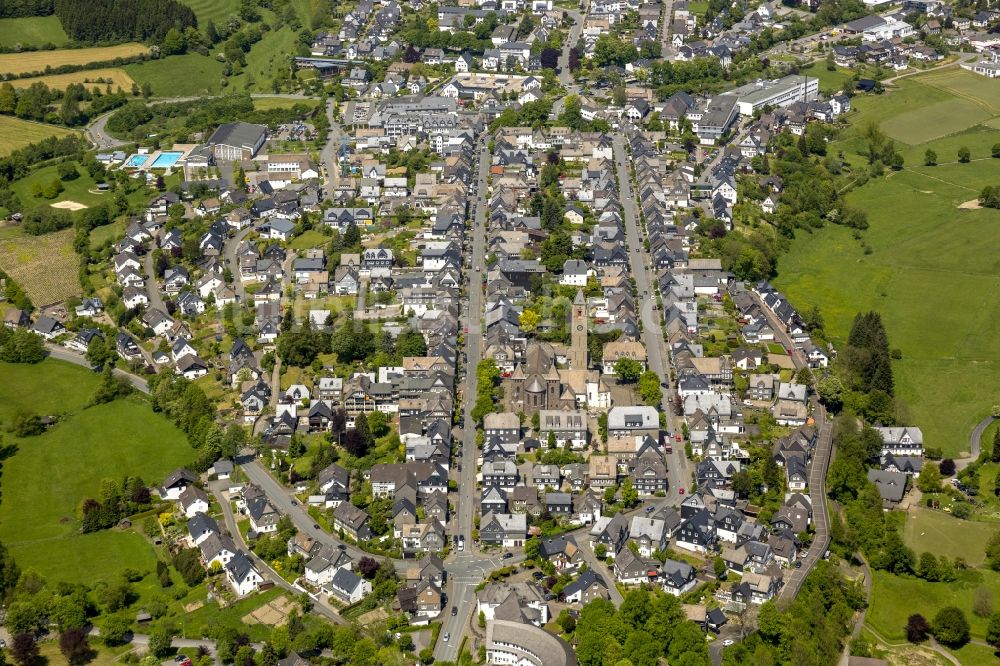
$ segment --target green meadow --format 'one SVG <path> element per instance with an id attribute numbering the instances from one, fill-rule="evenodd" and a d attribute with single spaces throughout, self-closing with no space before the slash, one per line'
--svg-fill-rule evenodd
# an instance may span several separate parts
<path id="1" fill-rule="evenodd" d="M 776 283 L 801 310 L 816 303 L 821 309 L 834 342 L 843 342 L 856 312 L 871 309 L 881 311 L 893 346 L 903 353 L 893 364 L 898 394 L 909 408 L 910 420 L 924 430 L 926 443 L 954 456 L 968 449 L 968 433 L 1000 399 L 1000 337 L 995 334 L 1000 314 L 1000 210 L 969 209 L 985 185 L 1000 185 L 1000 159 L 991 159 L 992 145 L 1000 142 L 1000 129 L 985 123 L 1000 121 L 1000 83 L 956 69 L 905 78 L 881 96 L 855 97 L 850 129 L 830 147 L 854 163 L 860 163 L 861 131 L 873 121 L 895 140 L 905 159 L 905 168 L 853 190 L 847 202 L 868 212 L 870 227 L 864 234 L 865 249 L 849 230 L 831 225 L 812 233 L 801 232 L 780 262 Z M 973 160 L 963 165 L 956 161 L 960 147 L 969 147 Z M 939 166 L 922 166 L 927 149 L 937 152 Z"/>

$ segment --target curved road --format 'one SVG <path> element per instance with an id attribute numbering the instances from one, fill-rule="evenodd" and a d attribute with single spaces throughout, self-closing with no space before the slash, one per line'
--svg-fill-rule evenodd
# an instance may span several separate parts
<path id="1" fill-rule="evenodd" d="M 74 352 L 50 343 L 46 343 L 46 347 L 49 357 L 82 366 L 88 369 L 92 369 L 91 365 L 86 359 L 84 355 Z M 114 369 L 114 375 L 127 379 L 133 387 L 143 393 L 149 394 L 149 386 L 146 380 L 134 374 L 118 369 Z"/>
<path id="2" fill-rule="evenodd" d="M 961 466 L 965 466 L 970 462 L 977 460 L 981 453 L 981 438 L 986 429 L 996 418 L 991 415 L 982 420 L 973 430 L 970 435 L 970 457 L 967 462 L 963 460 L 966 463 Z"/>

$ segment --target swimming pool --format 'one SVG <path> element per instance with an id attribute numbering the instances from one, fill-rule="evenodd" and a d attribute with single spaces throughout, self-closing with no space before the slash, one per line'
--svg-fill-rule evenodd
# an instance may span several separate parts
<path id="1" fill-rule="evenodd" d="M 138 154 L 134 154 L 128 158 L 129 159 L 125 162 L 124 166 L 128 168 L 137 168 L 143 166 L 148 159 L 148 155 Z"/>
<path id="2" fill-rule="evenodd" d="M 167 168 L 171 167 L 183 156 L 183 152 L 161 152 L 156 158 L 150 166 L 153 168 Z"/>

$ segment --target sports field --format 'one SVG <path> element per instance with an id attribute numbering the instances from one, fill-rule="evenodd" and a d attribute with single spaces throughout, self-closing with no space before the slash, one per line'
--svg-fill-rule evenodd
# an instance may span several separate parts
<path id="1" fill-rule="evenodd" d="M 81 291 L 78 275 L 79 259 L 73 249 L 74 230 L 65 230 L 40 236 L 29 236 L 22 234 L 12 234 L 0 240 L 0 268 L 21 284 L 31 301 L 38 307 L 62 301 L 70 297 L 80 295 Z"/>
<path id="2" fill-rule="evenodd" d="M 5 156 L 18 149 L 51 136 L 62 136 L 73 133 L 74 131 L 55 126 L 19 119 L 9 116 L 0 116 L 0 156 Z"/>
<path id="3" fill-rule="evenodd" d="M 133 80 L 123 68 L 103 68 L 63 74 L 59 74 L 28 78 L 14 79 L 10 83 L 16 88 L 26 88 L 38 81 L 53 89 L 65 89 L 69 84 L 82 83 L 89 91 L 98 86 L 103 93 L 110 82 L 113 92 L 120 88 L 129 93 L 133 84 Z"/>
<path id="4" fill-rule="evenodd" d="M 7 419 L 20 408 L 43 414 L 65 413 L 62 422 L 38 437 L 20 440 L 8 437 L 4 440 L 17 446 L 17 453 L 4 461 L 0 481 L 0 538 L 11 550 L 22 569 L 34 568 L 50 579 L 92 583 L 98 579 L 111 580 L 125 567 L 150 568 L 154 557 L 151 547 L 136 532 L 111 530 L 80 536 L 75 512 L 82 498 L 98 494 L 101 480 L 126 474 L 139 475 L 150 485 L 156 485 L 168 471 L 191 461 L 193 453 L 182 433 L 140 399 L 123 400 L 83 410 L 100 377 L 84 368 L 49 359 L 38 366 L 0 364 L 0 418 Z"/>
<path id="5" fill-rule="evenodd" d="M 957 70 L 903 79 L 899 88 L 877 97 L 855 98 L 854 128 L 863 127 L 872 120 L 878 123 L 899 142 L 907 168 L 857 189 L 848 196 L 849 203 L 867 210 L 871 227 L 863 236 L 871 251 L 868 255 L 847 229 L 830 225 L 813 233 L 800 233 L 780 263 L 776 283 L 800 309 L 819 304 L 834 342 L 843 342 L 855 312 L 877 308 L 885 319 L 892 346 L 902 350 L 902 359 L 893 362 L 898 394 L 909 408 L 911 420 L 923 429 L 926 443 L 954 456 L 967 449 L 968 433 L 997 400 L 996 386 L 1000 384 L 1000 338 L 996 334 L 996 322 L 1000 320 L 1000 210 L 959 210 L 958 205 L 977 198 L 984 184 L 1000 184 L 1000 161 L 990 158 L 991 146 L 1000 141 L 1000 130 L 976 124 L 1000 113 L 1000 83 Z M 859 162 L 860 141 L 849 131 L 844 140 L 831 145 L 832 150 L 843 150 L 850 161 Z M 936 115 L 943 105 L 966 110 L 965 120 Z M 923 167 L 923 156 L 928 147 L 938 153 L 939 167 Z M 973 162 L 957 164 L 957 150 L 964 145 L 971 150 Z M 977 92 L 974 102 L 964 96 L 971 90 Z"/>
<path id="6" fill-rule="evenodd" d="M 46 66 L 57 67 L 64 65 L 83 65 L 88 63 L 108 61 L 118 58 L 129 57 L 148 52 L 148 47 L 138 43 L 126 43 L 114 46 L 19 53 L 0 54 L 0 73 L 10 73 L 15 74 L 44 71 Z"/>
<path id="7" fill-rule="evenodd" d="M 58 47 L 67 43 L 69 39 L 56 16 L 47 16 L 0 19 L 0 46 L 12 48 L 19 44 L 23 46 L 40 46 L 51 44 Z"/>

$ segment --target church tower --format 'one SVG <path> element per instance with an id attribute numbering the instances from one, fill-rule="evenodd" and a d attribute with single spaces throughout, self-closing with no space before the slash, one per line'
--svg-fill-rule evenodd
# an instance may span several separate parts
<path id="1" fill-rule="evenodd" d="M 586 370 L 588 353 L 587 340 L 587 334 L 588 320 L 586 302 L 581 290 L 579 289 L 572 305 L 571 335 L 570 366 L 572 370 Z"/>

